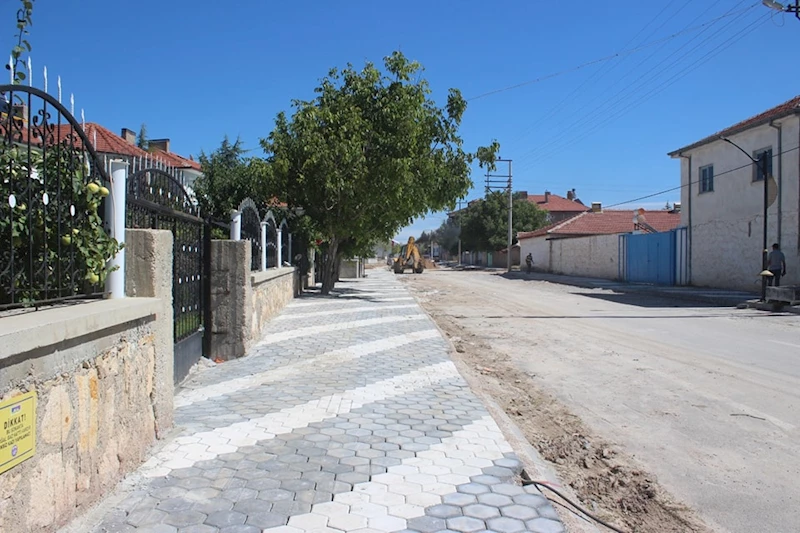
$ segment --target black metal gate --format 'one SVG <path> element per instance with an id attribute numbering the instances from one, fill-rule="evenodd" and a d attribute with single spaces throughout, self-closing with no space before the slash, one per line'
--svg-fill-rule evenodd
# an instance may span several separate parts
<path id="1" fill-rule="evenodd" d="M 204 354 L 208 299 L 207 281 L 209 266 L 210 229 L 206 221 L 201 217 L 199 208 L 192 200 L 182 185 L 166 171 L 158 169 L 143 169 L 128 176 L 126 226 L 130 228 L 170 230 L 173 235 L 173 284 L 174 356 L 174 379 L 176 384 L 183 380 L 191 368 Z"/>

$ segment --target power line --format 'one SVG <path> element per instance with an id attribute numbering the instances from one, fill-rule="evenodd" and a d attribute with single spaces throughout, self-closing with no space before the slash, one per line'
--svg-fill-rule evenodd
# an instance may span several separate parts
<path id="1" fill-rule="evenodd" d="M 628 103 L 624 107 L 593 126 L 584 130 L 577 136 L 560 146 L 553 148 L 548 152 L 541 155 L 537 154 L 519 158 L 529 160 L 540 157 L 550 156 L 586 138 L 602 127 L 635 109 L 647 101 L 660 94 L 724 51 L 737 39 L 755 31 L 769 21 L 769 13 L 747 28 L 734 35 L 701 57 L 688 67 L 679 75 L 673 78 L 667 83 L 650 90 L 632 103 Z"/>
<path id="2" fill-rule="evenodd" d="M 587 67 L 595 64 L 611 60 L 615 58 L 629 55 L 651 47 L 671 40 L 691 31 L 696 31 L 727 17 L 737 14 L 735 11 L 734 13 L 728 13 L 702 24 L 645 44 L 633 49 L 613 54 L 597 59 L 566 69 L 523 82 L 477 95 L 466 100 L 469 102 L 484 98 L 492 95 L 501 93 L 564 75 Z"/>
<path id="3" fill-rule="evenodd" d="M 599 69 L 577 86 L 546 114 L 531 124 L 518 138 L 518 140 L 525 137 L 532 131 L 541 125 L 545 121 L 556 114 L 584 87 L 593 81 L 597 82 L 625 61 L 629 55 L 621 56 L 620 61 L 614 62 L 612 59 L 603 63 Z M 656 15 L 629 40 L 625 43 L 617 54 L 624 53 L 628 46 L 635 42 L 640 35 L 652 24 L 661 18 L 661 17 L 676 0 L 671 0 L 668 4 L 663 7 Z M 658 27 L 645 37 L 642 41 L 646 41 L 687 5 L 692 0 L 688 0 L 681 8 Z"/>
<path id="4" fill-rule="evenodd" d="M 562 132 L 549 140 L 545 144 L 532 149 L 519 158 L 521 162 L 553 149 L 577 130 L 581 139 L 586 136 L 583 128 L 590 125 L 594 120 L 599 119 L 601 124 L 609 122 L 608 117 L 602 118 L 603 114 L 610 113 L 616 118 L 614 114 L 622 105 L 626 110 L 631 103 L 624 101 L 640 91 L 645 90 L 650 83 L 663 76 L 668 76 L 671 69 L 703 47 L 703 45 L 713 39 L 743 16 L 757 4 L 755 4 L 742 11 L 732 20 L 718 29 L 699 43 L 663 68 L 658 68 L 702 34 L 705 30 L 684 44 L 641 75 L 625 88 L 605 100 L 591 112 L 568 125 Z M 739 37 L 743 32 L 752 31 L 754 27 L 750 26 L 733 35 L 733 37 L 725 40 L 712 49 L 710 53 L 720 49 Z M 684 71 L 677 79 L 681 78 L 700 65 L 696 64 L 710 54 L 707 54 L 682 67 Z M 666 86 L 671 85 L 677 80 L 673 78 Z M 655 70 L 655 75 L 647 76 Z M 645 96 L 652 94 L 652 89 Z M 766 15 L 761 20 L 766 21 Z M 593 126 L 591 131 L 597 128 Z"/>
<path id="5" fill-rule="evenodd" d="M 700 183 L 699 178 L 695 181 L 690 181 L 686 184 L 684 184 L 657 192 L 622 202 L 615 203 L 608 206 L 605 208 L 610 208 L 633 203 L 679 190 Z M 719 177 L 750 167 L 756 163 L 751 162 L 744 165 L 718 173 L 713 176 L 715 180 Z M 783 150 L 783 151 L 772 156 L 774 158 L 800 149 L 800 145 L 795 147 Z"/>
<path id="6" fill-rule="evenodd" d="M 568 120 L 579 117 L 554 138 L 549 139 L 545 146 L 553 145 L 573 131 L 575 126 L 590 121 L 597 113 L 602 114 L 603 108 L 611 102 L 618 99 L 627 92 L 640 80 L 646 75 L 654 70 L 665 61 L 714 26 L 716 24 L 710 24 L 659 63 L 648 70 L 633 82 L 627 85 L 605 100 L 599 106 L 591 102 L 586 103 L 570 113 Z M 607 89 L 612 89 L 617 86 L 641 66 L 646 63 L 661 51 L 657 49 L 620 77 Z M 683 31 L 703 16 L 721 0 L 718 0 L 687 24 Z M 736 13 L 735 6 L 722 15 L 729 16 Z M 542 145 L 528 151 L 527 155 L 542 150 Z M 591 106 L 592 110 L 586 114 L 583 110 Z M 521 161 L 525 158 L 526 154 L 522 155 Z M 716 22 L 723 19 L 717 18 Z M 617 104 L 611 104 L 612 108 Z"/>

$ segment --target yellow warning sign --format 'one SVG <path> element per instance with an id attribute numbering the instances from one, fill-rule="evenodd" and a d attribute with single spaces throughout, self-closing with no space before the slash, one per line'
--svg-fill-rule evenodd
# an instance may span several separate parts
<path id="1" fill-rule="evenodd" d="M 34 390 L 25 394 L 11 398 L 0 403 L 0 474 L 10 469 L 33 456 L 35 452 L 36 393 Z"/>

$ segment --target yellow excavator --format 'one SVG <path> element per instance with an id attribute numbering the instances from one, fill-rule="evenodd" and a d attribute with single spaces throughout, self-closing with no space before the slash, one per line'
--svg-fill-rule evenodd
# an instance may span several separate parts
<path id="1" fill-rule="evenodd" d="M 424 269 L 424 265 L 422 257 L 417 246 L 416 246 L 414 236 L 408 238 L 407 244 L 402 247 L 400 253 L 393 263 L 393 270 L 395 274 L 400 274 L 404 273 L 405 268 L 410 267 L 414 273 L 422 273 Z"/>

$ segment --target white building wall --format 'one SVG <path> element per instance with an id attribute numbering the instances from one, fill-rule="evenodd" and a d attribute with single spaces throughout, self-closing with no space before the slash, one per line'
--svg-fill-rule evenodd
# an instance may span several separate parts
<path id="1" fill-rule="evenodd" d="M 550 271 L 550 241 L 547 241 L 545 236 L 538 237 L 519 240 L 520 248 L 520 265 L 522 269 L 526 268 L 525 260 L 529 253 L 532 254 L 533 264 L 533 269 L 541 271 Z"/>
<path id="2" fill-rule="evenodd" d="M 522 266 L 528 253 L 532 254 L 535 270 L 545 271 L 557 274 L 608 279 L 617 279 L 619 274 L 618 266 L 619 256 L 619 234 L 546 240 L 545 236 L 520 240 Z"/>
<path id="3" fill-rule="evenodd" d="M 551 240 L 550 264 L 552 272 L 565 275 L 591 277 L 606 279 L 618 279 L 618 266 L 619 234 L 563 239 Z"/>
<path id="4" fill-rule="evenodd" d="M 735 147 L 721 140 L 697 148 L 683 154 L 691 157 L 691 185 L 689 185 L 689 160 L 681 159 L 682 202 L 682 224 L 690 228 L 691 281 L 693 285 L 757 291 L 760 285 L 761 258 L 763 234 L 763 181 L 753 181 L 753 170 L 748 158 Z M 800 252 L 798 254 L 800 195 L 800 122 L 795 115 L 781 120 L 782 146 L 778 146 L 778 131 L 767 124 L 730 137 L 752 156 L 754 151 L 771 147 L 773 151 L 773 175 L 780 184 L 780 196 L 768 210 L 768 247 L 779 241 L 787 260 L 787 276 L 781 284 L 800 284 Z M 700 193 L 700 168 L 710 164 L 714 165 L 714 192 Z M 781 215 L 781 236 L 778 235 L 779 203 Z M 745 169 L 733 170 L 744 165 Z"/>

